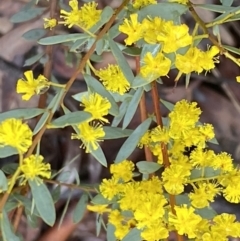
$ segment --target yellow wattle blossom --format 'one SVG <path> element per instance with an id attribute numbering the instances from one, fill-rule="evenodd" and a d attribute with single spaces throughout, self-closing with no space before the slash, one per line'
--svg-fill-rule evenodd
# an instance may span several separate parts
<path id="1" fill-rule="evenodd" d="M 165 212 L 164 207 L 165 204 L 167 204 L 167 200 L 166 199 L 163 195 L 159 194 L 151 193 L 145 193 L 145 194 L 138 197 L 142 199 L 142 204 L 138 206 L 134 213 L 134 218 L 136 219 L 138 228 L 144 228 L 144 227 L 153 225 L 156 222 L 162 219 Z"/>
<path id="2" fill-rule="evenodd" d="M 117 202 L 120 204 L 120 208 L 123 210 L 127 210 L 134 211 L 138 208 L 142 201 L 140 198 L 142 193 L 141 184 L 138 182 L 136 182 L 132 181 L 134 182 L 129 182 L 124 184 L 124 185 L 119 186 L 119 191 L 121 195 L 121 199 Z M 135 200 L 134 202 L 131 200 Z"/>
<path id="3" fill-rule="evenodd" d="M 130 15 L 130 20 L 126 19 L 125 18 L 123 24 L 119 26 L 119 31 L 129 36 L 124 40 L 126 44 L 127 45 L 131 45 L 134 43 L 135 43 L 142 38 L 143 29 L 142 28 L 142 24 L 138 22 L 138 14 L 135 13 Z"/>
<path id="4" fill-rule="evenodd" d="M 81 11 L 80 28 L 81 26 L 87 29 L 89 29 L 93 26 L 100 20 L 101 16 L 102 10 L 97 10 L 98 3 L 97 5 L 97 3 L 93 1 L 93 2 L 86 3 L 82 6 L 80 10 Z"/>
<path id="5" fill-rule="evenodd" d="M 100 191 L 103 196 L 104 197 L 108 199 L 108 200 L 112 200 L 114 196 L 118 194 L 119 192 L 119 184 L 117 179 L 112 177 L 111 179 L 103 179 L 103 180 L 99 188 Z"/>
<path id="6" fill-rule="evenodd" d="M 150 44 L 154 44 L 158 43 L 157 37 L 162 33 L 162 28 L 165 22 L 164 20 L 159 17 L 154 17 L 153 19 L 149 17 L 148 18 L 144 18 L 142 22 L 143 30 L 143 37 L 146 42 Z"/>
<path id="7" fill-rule="evenodd" d="M 197 107 L 197 103 L 195 102 L 190 103 L 186 100 L 182 100 L 182 101 L 177 102 L 173 110 L 169 115 L 170 121 L 169 136 L 175 140 L 178 139 L 182 139 L 186 133 L 186 132 L 195 127 L 196 124 L 200 117 L 201 112 L 200 108 Z"/>
<path id="8" fill-rule="evenodd" d="M 188 50 L 184 55 L 178 54 L 176 54 L 175 65 L 178 70 L 185 74 L 190 74 L 188 73 L 195 72 L 200 73 L 204 70 L 203 69 L 199 63 L 198 63 L 200 58 L 202 57 L 201 52 L 197 47 L 192 47 L 188 49 Z"/>
<path id="9" fill-rule="evenodd" d="M 190 157 L 190 163 L 195 167 L 207 167 L 212 166 L 213 163 L 216 155 L 213 150 L 206 150 L 206 151 L 201 148 L 196 148 L 191 152 Z"/>
<path id="10" fill-rule="evenodd" d="M 61 9 L 60 12 L 63 15 L 59 15 L 61 16 L 59 17 L 64 19 L 63 24 L 68 26 L 68 28 L 70 28 L 74 25 L 78 25 L 81 19 L 81 14 L 78 7 L 78 1 L 76 0 L 70 0 L 69 2 L 69 6 L 73 9 L 69 12 Z"/>
<path id="11" fill-rule="evenodd" d="M 79 123 L 78 127 L 80 134 L 72 134 L 71 139 L 79 139 L 82 141 L 82 145 L 80 147 L 86 148 L 86 153 L 89 153 L 98 148 L 99 146 L 98 142 L 100 141 L 104 141 L 102 139 L 105 135 L 105 133 L 102 127 L 102 125 L 98 124 L 92 126 L 88 123 L 89 122 Z"/>
<path id="12" fill-rule="evenodd" d="M 189 29 L 187 25 L 186 24 L 176 25 L 171 21 L 166 21 L 163 25 L 162 31 L 157 37 L 158 42 L 163 43 L 163 52 L 166 53 L 170 53 L 175 52 L 180 48 L 185 47 L 191 44 L 193 40 L 191 35 L 189 35 Z"/>
<path id="13" fill-rule="evenodd" d="M 240 203 L 240 170 L 235 168 L 231 171 L 228 172 L 224 175 L 223 175 L 218 178 L 218 182 L 224 187 L 223 191 L 223 195 L 225 199 L 229 202 L 234 203 Z"/>
<path id="14" fill-rule="evenodd" d="M 165 225 L 163 224 L 161 220 L 159 220 L 157 221 L 143 229 L 142 233 L 141 231 L 141 236 L 143 240 L 149 241 L 153 241 L 167 239 L 169 236 L 169 232 Z"/>
<path id="15" fill-rule="evenodd" d="M 30 179 L 32 180 L 40 176 L 40 177 L 49 179 L 51 176 L 51 168 L 49 163 L 43 163 L 43 156 L 39 155 L 32 155 L 27 158 L 24 159 L 23 162 L 20 166 L 20 168 L 23 173 L 24 179 L 28 180 Z"/>
<path id="16" fill-rule="evenodd" d="M 199 182 L 195 185 L 193 187 L 193 192 L 192 192 L 188 195 L 191 201 L 192 206 L 193 206 L 196 208 L 203 208 L 209 206 L 209 202 L 213 202 L 216 195 L 220 194 L 221 189 L 218 184 L 207 182 L 202 181 L 204 182 Z"/>
<path id="17" fill-rule="evenodd" d="M 223 191 L 223 195 L 226 200 L 231 203 L 240 203 L 240 183 L 232 183 L 226 187 L 225 188 Z"/>
<path id="18" fill-rule="evenodd" d="M 162 142 L 166 144 L 169 142 L 170 138 L 169 133 L 169 129 L 166 127 L 160 128 L 162 127 L 158 126 L 153 129 L 152 128 L 151 135 L 151 140 L 154 142 Z"/>
<path id="19" fill-rule="evenodd" d="M 169 167 L 165 168 L 164 172 L 162 173 L 163 185 L 166 190 L 169 194 L 176 195 L 181 194 L 184 190 L 184 184 L 186 184 L 191 174 L 191 173 L 188 167 L 183 166 L 176 163 L 177 164 L 171 164 Z"/>
<path id="20" fill-rule="evenodd" d="M 187 205 L 183 205 L 182 207 L 176 206 L 175 207 L 176 215 L 169 213 L 169 224 L 173 225 L 177 231 L 179 235 L 187 235 L 189 239 L 197 237 L 196 236 L 197 228 L 202 219 L 201 216 L 198 215 L 194 213 L 195 209 L 193 207 L 189 207 L 188 209 Z"/>
<path id="21" fill-rule="evenodd" d="M 214 46 L 213 45 L 210 49 L 205 52 L 202 52 L 202 55 L 200 60 L 199 61 L 199 65 L 206 71 L 210 71 L 210 70 L 215 68 L 215 63 L 219 63 L 218 57 L 215 57 L 220 51 L 218 47 Z"/>
<path id="22" fill-rule="evenodd" d="M 25 153 L 32 144 L 32 138 L 33 134 L 31 130 L 28 125 L 24 123 L 20 120 L 12 118 L 13 119 L 7 119 L 0 123 L 0 147 L 9 146 L 13 147 L 17 149 L 19 153 Z"/>
<path id="23" fill-rule="evenodd" d="M 50 83 L 43 75 L 39 75 L 36 80 L 33 76 L 33 72 L 31 71 L 27 71 L 23 73 L 26 79 L 20 79 L 17 81 L 16 92 L 18 93 L 22 93 L 24 94 L 22 97 L 23 100 L 29 100 L 32 96 L 37 94 L 38 95 L 46 92 L 50 85 Z"/>
<path id="24" fill-rule="evenodd" d="M 141 66 L 140 70 L 140 74 L 149 81 L 152 81 L 160 77 L 161 76 L 166 76 L 168 73 L 170 69 L 171 63 L 171 61 L 160 52 L 155 56 L 151 55 L 153 54 L 149 52 L 144 56 L 143 61 L 143 66 Z"/>
<path id="25" fill-rule="evenodd" d="M 240 223 L 238 222 L 236 222 L 236 216 L 233 214 L 223 213 L 219 215 L 218 215 L 213 218 L 213 221 L 214 225 L 212 225 L 211 230 L 212 232 L 221 234 L 222 237 L 230 237 L 228 236 L 234 237 L 236 238 L 240 236 Z"/>
<path id="26" fill-rule="evenodd" d="M 153 4 L 157 4 L 157 1 L 155 0 L 134 0 L 133 5 L 133 7 L 137 9 L 142 8 L 149 5 Z"/>
<path id="27" fill-rule="evenodd" d="M 104 118 L 103 116 L 107 115 L 109 112 L 110 107 L 111 109 L 111 104 L 108 100 L 107 98 L 103 98 L 102 96 L 97 93 L 90 93 L 88 94 L 83 96 L 81 102 L 83 103 L 80 105 L 84 107 L 84 111 L 91 113 L 93 121 L 94 120 L 98 120 L 109 123 L 108 119 Z"/>
<path id="28" fill-rule="evenodd" d="M 123 160 L 121 163 L 113 164 L 110 167 L 110 172 L 113 176 L 115 178 L 118 180 L 122 180 L 121 179 L 125 182 L 127 182 L 131 180 L 133 176 L 134 165 L 132 161 L 127 160 Z"/>
<path id="29" fill-rule="evenodd" d="M 236 79 L 237 82 L 240 83 L 240 76 L 237 76 Z"/>
<path id="30" fill-rule="evenodd" d="M 50 28 L 51 31 L 57 24 L 57 20 L 54 18 L 43 18 L 44 22 L 44 28 L 47 29 L 45 28 Z"/>
<path id="31" fill-rule="evenodd" d="M 61 12 L 60 18 L 64 19 L 65 20 L 59 23 L 66 25 L 70 28 L 74 25 L 76 25 L 80 27 L 80 28 L 89 29 L 97 23 L 100 19 L 102 10 L 97 10 L 97 4 L 96 2 L 92 2 L 86 3 L 79 9 L 77 0 L 70 0 L 69 2 L 69 6 L 73 9 L 69 12 L 61 9 L 60 14 Z"/>
<path id="32" fill-rule="evenodd" d="M 106 89 L 106 90 L 118 93 L 121 95 L 122 95 L 127 92 L 130 88 L 130 84 L 125 77 L 122 71 L 118 65 L 115 65 L 109 64 L 107 68 L 96 71 L 95 74 L 99 77 Z"/>
<path id="33" fill-rule="evenodd" d="M 175 67 L 181 72 L 185 74 L 190 74 L 188 73 L 194 72 L 201 73 L 203 70 L 208 71 L 214 68 L 215 67 L 215 63 L 219 62 L 217 57 L 213 57 L 219 53 L 219 49 L 215 46 L 214 45 L 211 49 L 205 52 L 202 51 L 196 47 L 192 47 L 188 49 L 188 50 L 184 55 L 178 54 L 176 54 Z"/>
<path id="34" fill-rule="evenodd" d="M 220 169 L 222 173 L 223 172 L 230 172 L 234 170 L 233 159 L 232 160 L 231 155 L 225 152 L 222 152 L 216 155 L 212 164 L 212 166 L 216 169 Z"/>
<path id="35" fill-rule="evenodd" d="M 111 210 L 112 209 L 108 208 L 108 205 L 87 205 L 87 209 L 90 211 L 100 213 L 98 214 L 102 214 L 106 212 L 110 212 Z"/>
<path id="36" fill-rule="evenodd" d="M 214 138 L 215 136 L 214 129 L 212 124 L 206 124 L 202 125 L 198 127 L 198 131 L 203 135 L 204 139 L 205 142 L 210 140 Z"/>
<path id="37" fill-rule="evenodd" d="M 111 211 L 108 218 L 109 223 L 113 224 L 114 225 L 116 230 L 115 230 L 114 234 L 115 236 L 118 240 L 122 240 L 127 234 L 131 229 L 131 227 L 135 226 L 136 221 L 128 217 L 124 217 L 120 212 L 119 210 L 115 209 Z"/>
<path id="38" fill-rule="evenodd" d="M 162 182 L 160 180 L 158 176 L 152 176 L 151 179 L 147 180 L 144 180 L 140 182 L 140 187 L 138 188 L 142 191 L 140 192 L 152 193 L 159 194 L 163 194 Z"/>

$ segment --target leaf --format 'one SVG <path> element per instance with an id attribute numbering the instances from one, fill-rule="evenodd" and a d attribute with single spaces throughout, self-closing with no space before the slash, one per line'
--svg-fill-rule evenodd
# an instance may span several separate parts
<path id="1" fill-rule="evenodd" d="M 0 147 L 0 158 L 3 158 L 18 154 L 18 153 L 17 149 L 10 146 L 3 146 L 5 147 Z"/>
<path id="2" fill-rule="evenodd" d="M 90 75 L 86 74 L 84 74 L 84 78 L 86 82 L 87 86 L 95 92 L 104 97 L 106 97 L 111 104 L 111 109 L 110 107 L 109 113 L 113 115 L 114 116 L 118 115 L 119 111 L 118 110 L 118 106 L 111 95 L 104 87 L 100 82 Z"/>
<path id="3" fill-rule="evenodd" d="M 221 2 L 223 6 L 231 6 L 234 0 L 220 0 L 220 2 Z"/>
<path id="4" fill-rule="evenodd" d="M 32 214 L 30 210 L 26 209 L 24 209 L 26 217 L 27 217 L 27 224 L 32 228 L 38 228 L 39 226 L 39 217 L 35 215 Z"/>
<path id="5" fill-rule="evenodd" d="M 231 21 L 236 20 L 238 20 L 234 18 L 234 16 L 230 18 L 228 18 L 229 14 L 233 14 L 234 13 L 239 12 L 240 8 L 240 6 L 236 7 L 235 7 L 231 10 L 229 10 L 223 13 L 212 21 L 207 24 L 214 23 L 212 24 L 218 23 L 222 23 Z M 239 16 L 237 13 L 235 16 Z"/>
<path id="6" fill-rule="evenodd" d="M 238 55 L 240 55 L 240 48 L 236 48 L 231 46 L 226 45 L 222 45 L 222 47 L 223 47 L 229 51 Z"/>
<path id="7" fill-rule="evenodd" d="M 123 124 L 122 128 L 124 129 L 128 126 L 132 119 L 137 109 L 143 93 L 143 88 L 139 87 L 133 96 L 128 106 L 126 113 L 124 117 Z"/>
<path id="8" fill-rule="evenodd" d="M 193 169 L 191 172 L 191 174 L 190 179 L 192 180 L 200 178 L 204 178 L 204 177 L 206 178 L 215 177 L 219 175 L 220 175 L 221 171 L 218 169 L 216 170 L 211 167 L 205 167 L 204 170 L 204 176 L 202 176 L 202 168 L 196 169 L 198 168 Z"/>
<path id="9" fill-rule="evenodd" d="M 196 208 L 195 213 L 199 215 L 204 219 L 211 220 L 217 215 L 217 212 L 210 206 L 208 207 L 206 207 L 201 209 L 197 209 Z"/>
<path id="10" fill-rule="evenodd" d="M 29 66 L 35 63 L 41 59 L 44 55 L 44 52 L 43 52 L 41 53 L 40 53 L 36 55 L 33 55 L 35 56 L 28 58 L 26 61 L 25 59 L 24 67 L 27 66 Z"/>
<path id="11" fill-rule="evenodd" d="M 41 117 L 34 129 L 33 132 L 33 133 L 35 136 L 46 123 L 48 119 L 50 114 L 49 112 L 45 112 Z"/>
<path id="12" fill-rule="evenodd" d="M 144 87 L 144 86 L 149 84 L 150 82 L 146 80 L 146 79 L 141 76 L 141 74 L 138 74 L 138 76 L 137 74 L 133 80 L 132 85 L 131 83 L 131 88 L 133 88 L 136 89 L 134 88 Z"/>
<path id="13" fill-rule="evenodd" d="M 103 197 L 102 194 L 98 194 L 91 200 L 91 204 L 92 203 L 95 205 L 104 205 L 113 203 L 113 200 L 111 200 L 111 201 Z"/>
<path id="14" fill-rule="evenodd" d="M 0 191 L 3 192 L 7 190 L 8 186 L 8 182 L 6 177 L 2 170 L 0 170 Z"/>
<path id="15" fill-rule="evenodd" d="M 55 222 L 56 218 L 56 214 L 54 205 L 52 197 L 49 191 L 44 183 L 38 184 L 36 180 L 28 180 L 28 182 L 30 186 L 34 201 L 36 205 L 36 207 L 40 215 L 44 222 L 51 226 L 53 226 Z"/>
<path id="16" fill-rule="evenodd" d="M 148 129 L 151 123 L 152 119 L 150 118 L 148 118 L 137 127 L 124 143 L 120 149 L 115 160 L 115 163 L 118 163 L 128 158 L 130 155 L 134 150 L 139 142 L 141 138 Z"/>
<path id="17" fill-rule="evenodd" d="M 102 219 L 102 215 L 97 214 L 96 219 L 96 236 L 98 237 L 100 233 L 103 220 Z"/>
<path id="18" fill-rule="evenodd" d="M 224 13 L 228 11 L 230 11 L 234 9 L 234 7 L 230 7 L 224 6 L 213 4 L 194 4 L 194 6 L 204 9 L 211 11 L 220 13 Z"/>
<path id="19" fill-rule="evenodd" d="M 61 186 L 59 185 L 57 186 L 52 190 L 51 195 L 54 203 L 55 203 L 59 200 L 61 193 Z"/>
<path id="20" fill-rule="evenodd" d="M 101 40 L 97 41 L 96 46 L 96 52 L 99 56 L 100 55 L 102 54 L 104 49 L 105 41 L 104 39 L 99 39 Z"/>
<path id="21" fill-rule="evenodd" d="M 32 201 L 28 198 L 19 194 L 15 193 L 11 195 L 13 196 L 13 198 L 19 202 L 17 203 L 21 203 L 21 205 L 23 205 L 25 209 L 26 209 L 33 215 L 40 217 L 40 216 L 36 208 L 37 207 L 32 208 Z"/>
<path id="22" fill-rule="evenodd" d="M 114 118 L 112 122 L 112 127 L 117 127 L 119 123 L 120 123 L 126 112 L 127 108 L 129 104 L 129 100 L 127 99 L 125 99 L 121 104 L 119 110 L 119 114 L 116 116 Z"/>
<path id="23" fill-rule="evenodd" d="M 125 77 L 130 84 L 131 84 L 134 78 L 134 76 L 130 66 L 129 65 L 126 59 L 123 55 L 117 44 L 109 37 L 108 36 L 109 44 L 110 48 L 117 62 L 120 67 L 121 71 L 122 70 Z"/>
<path id="24" fill-rule="evenodd" d="M 14 174 L 17 169 L 19 165 L 16 163 L 8 163 L 2 167 L 2 171 L 7 174 Z"/>
<path id="25" fill-rule="evenodd" d="M 18 203 L 15 199 L 14 201 L 8 200 L 4 207 L 4 209 L 7 213 L 13 210 L 19 206 L 19 201 Z"/>
<path id="26" fill-rule="evenodd" d="M 85 121 L 90 120 L 91 116 L 91 114 L 87 112 L 81 111 L 77 111 L 75 112 L 71 112 L 60 117 L 52 121 L 49 125 L 52 128 L 62 128 L 71 125 L 77 125 Z"/>
<path id="27" fill-rule="evenodd" d="M 158 163 L 145 161 L 139 161 L 141 162 L 137 162 L 136 166 L 138 167 L 140 173 L 145 174 L 150 174 L 155 172 L 161 168 L 163 166 L 159 164 Z"/>
<path id="28" fill-rule="evenodd" d="M 39 29 L 32 29 L 24 33 L 24 34 L 21 36 L 27 40 L 29 40 L 33 41 L 37 40 L 41 38 L 45 35 L 46 35 L 47 31 L 46 29 L 42 29 L 38 28 Z"/>
<path id="29" fill-rule="evenodd" d="M 84 193 L 83 193 L 77 204 L 73 214 L 73 222 L 76 223 L 80 222 L 82 219 L 86 210 L 87 205 L 88 201 L 88 195 Z"/>
<path id="30" fill-rule="evenodd" d="M 75 33 L 73 34 L 59 35 L 48 37 L 43 38 L 38 41 L 39 44 L 44 45 L 50 45 L 62 43 L 73 41 L 74 42 L 81 39 L 88 39 L 89 37 L 88 35 L 84 33 L 78 34 L 79 33 Z"/>
<path id="31" fill-rule="evenodd" d="M 110 223 L 108 223 L 107 226 L 107 241 L 116 241 L 115 232 L 116 229 L 115 226 Z"/>
<path id="32" fill-rule="evenodd" d="M 121 51 L 127 55 L 131 56 L 135 56 L 133 57 L 138 56 L 140 55 L 142 50 L 140 48 L 136 47 L 127 47 Z"/>
<path id="33" fill-rule="evenodd" d="M 1 230 L 3 241 L 20 241 L 20 238 L 16 236 L 12 230 L 12 228 L 8 218 L 8 216 L 5 210 L 2 211 L 2 216 L 0 221 L 1 225 Z"/>
<path id="34" fill-rule="evenodd" d="M 104 140 L 111 139 L 109 140 L 116 139 L 127 137 L 132 134 L 133 130 L 128 129 L 122 130 L 122 128 L 113 127 L 105 126 L 104 125 L 103 129 L 105 133 Z"/>
<path id="35" fill-rule="evenodd" d="M 134 229 L 131 229 L 129 233 L 121 240 L 124 241 L 138 241 L 142 240 L 141 235 L 141 230 L 140 230 L 136 228 L 132 228 Z"/>
<path id="36" fill-rule="evenodd" d="M 176 3 L 172 3 L 162 2 L 163 3 L 154 4 L 143 8 L 139 11 L 138 20 L 141 22 L 144 18 L 149 17 L 153 18 L 156 17 L 160 17 L 166 20 L 170 20 L 175 22 L 176 23 L 180 23 L 180 16 L 185 13 L 188 9 L 189 8 L 185 5 Z"/>
<path id="37" fill-rule="evenodd" d="M 91 152 L 91 156 L 92 154 L 98 162 L 102 165 L 106 167 L 107 167 L 107 163 L 106 158 L 104 154 L 100 145 L 99 145 L 97 149 L 96 150 L 92 150 Z"/>
<path id="38" fill-rule="evenodd" d="M 160 99 L 160 100 L 167 109 L 171 111 L 174 109 L 174 104 L 171 103 L 162 99 Z"/>
<path id="39" fill-rule="evenodd" d="M 28 108 L 24 109 L 16 109 L 1 113 L 0 114 L 0 122 L 4 121 L 5 120 L 10 118 L 23 119 L 30 119 L 39 115 L 45 112 L 45 109 L 35 108 L 31 108 L 27 109 Z"/>
<path id="40" fill-rule="evenodd" d="M 187 74 L 186 73 L 185 84 L 186 89 L 189 85 L 191 74 L 191 73 Z"/>
<path id="41" fill-rule="evenodd" d="M 66 215 L 66 213 L 68 209 L 70 201 L 72 197 L 72 192 L 73 194 L 72 189 L 69 195 L 68 195 L 66 203 L 65 203 L 63 211 L 61 213 L 61 217 L 58 224 L 58 228 L 60 228 Z"/>
<path id="42" fill-rule="evenodd" d="M 18 12 L 11 17 L 10 20 L 13 23 L 19 23 L 28 21 L 37 17 L 43 14 L 43 13 L 46 9 L 47 8 L 43 8 L 37 7 L 39 8 L 33 8 L 25 9 L 19 12 Z"/>

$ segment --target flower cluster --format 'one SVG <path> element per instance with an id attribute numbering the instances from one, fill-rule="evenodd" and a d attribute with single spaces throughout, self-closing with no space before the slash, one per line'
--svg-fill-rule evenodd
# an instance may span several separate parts
<path id="1" fill-rule="evenodd" d="M 102 10 L 97 10 L 97 3 L 93 1 L 94 2 L 90 2 L 86 3 L 79 9 L 78 2 L 77 0 L 70 0 L 69 2 L 69 6 L 70 6 L 72 10 L 70 12 L 65 10 L 61 9 L 60 14 L 61 12 L 60 18 L 64 18 L 64 21 L 58 23 L 62 23 L 70 28 L 74 25 L 76 25 L 84 29 L 89 29 L 97 23 L 100 19 Z"/>
<path id="2" fill-rule="evenodd" d="M 28 100 L 34 95 L 37 95 L 45 93 L 48 89 L 50 85 L 50 82 L 42 75 L 40 75 L 35 79 L 33 75 L 33 72 L 29 70 L 29 71 L 24 72 L 25 78 L 27 79 L 22 79 L 22 78 L 17 81 L 16 92 L 19 93 L 23 93 L 22 99 L 27 101 Z"/>
<path id="3" fill-rule="evenodd" d="M 27 153 L 28 148 L 32 145 L 32 141 L 33 133 L 27 124 L 18 119 L 11 118 L 5 120 L 0 123 L 0 152 L 2 147 L 9 146 L 15 148 L 18 152 L 21 158 L 26 151 Z M 23 174 L 22 176 L 24 179 L 23 183 L 30 179 L 34 179 L 39 176 L 47 178 L 50 178 L 51 172 L 50 164 L 43 164 L 43 157 L 39 155 L 32 155 L 27 158 L 23 159 L 20 163 L 20 169 Z"/>
<path id="4" fill-rule="evenodd" d="M 134 165 L 130 160 L 124 160 L 119 163 L 111 165 L 110 170 L 112 177 L 109 179 L 104 179 L 100 185 L 99 190 L 100 194 L 106 199 L 114 204 L 111 209 L 106 204 L 96 205 L 96 208 L 91 207 L 88 209 L 100 213 L 107 212 L 109 217 L 109 223 L 115 226 L 115 235 L 118 240 L 122 240 L 130 231 L 134 227 L 140 230 L 142 239 L 148 241 L 152 241 L 165 239 L 169 236 L 169 232 L 175 230 L 181 235 L 187 235 L 189 239 L 203 240 L 225 240 L 230 235 L 233 237 L 240 237 L 240 223 L 236 222 L 235 215 L 223 213 L 214 217 L 211 222 L 203 217 L 198 212 L 199 209 L 207 208 L 217 195 L 223 195 L 229 202 L 240 203 L 240 171 L 234 167 L 230 155 L 224 152 L 217 154 L 210 150 L 206 150 L 206 143 L 214 138 L 213 127 L 209 124 L 200 125 L 199 120 L 201 112 L 196 103 L 189 103 L 185 99 L 176 104 L 174 108 L 169 115 L 169 123 L 163 130 L 159 126 L 148 131 L 142 138 L 138 147 L 148 146 L 154 155 L 158 157 L 158 162 L 162 165 L 161 143 L 165 143 L 168 147 L 168 153 L 170 160 L 170 165 L 164 169 L 160 177 L 152 175 L 148 180 L 136 181 L 133 179 Z M 189 201 L 175 206 L 171 212 L 169 195 L 183 195 L 184 189 L 184 185 L 192 185 L 192 191 L 187 194 Z M 185 154 L 187 148 L 196 146 L 189 155 Z"/>
<path id="5" fill-rule="evenodd" d="M 97 120 L 99 121 L 108 123 L 108 119 L 104 118 L 109 112 L 110 107 L 111 109 L 111 104 L 108 100 L 97 93 L 90 93 L 89 91 L 89 93 L 83 96 L 81 100 L 82 104 L 79 106 L 83 106 L 85 111 L 90 113 L 92 117 L 88 120 L 79 124 L 77 127 L 78 129 L 78 133 L 76 134 L 72 134 L 72 139 L 78 139 L 82 141 L 82 145 L 79 147 L 83 147 L 86 148 L 86 152 L 88 153 L 93 151 L 97 149 L 99 146 L 98 142 L 103 140 L 102 139 L 105 135 L 105 133 L 103 129 L 102 124 L 93 122 L 91 121 Z"/>
<path id="6" fill-rule="evenodd" d="M 180 71 L 176 79 L 177 81 L 182 73 L 187 74 L 194 72 L 200 73 L 203 71 L 209 71 L 214 68 L 219 59 L 215 56 L 219 53 L 219 49 L 214 46 L 209 50 L 205 52 L 202 51 L 196 47 L 194 47 L 193 37 L 189 33 L 189 29 L 187 25 L 183 24 L 177 25 L 172 22 L 174 21 L 167 21 L 159 17 L 149 18 L 151 17 L 144 18 L 142 22 L 138 22 L 138 13 L 130 14 L 130 19 L 125 19 L 122 25 L 119 26 L 119 31 L 129 36 L 125 40 L 126 45 L 131 45 L 138 42 L 139 40 L 143 40 L 149 44 L 161 44 L 161 49 L 159 53 L 153 55 L 152 53 L 148 52 L 146 54 L 143 58 L 140 73 L 146 79 L 150 81 L 162 76 L 166 76 L 170 70 L 171 66 L 174 66 Z M 178 49 L 189 46 L 189 48 L 185 54 L 178 53 Z M 172 61 L 165 55 L 170 53 L 174 53 L 175 57 Z"/>
<path id="7" fill-rule="evenodd" d="M 12 119 L 7 119 L 0 123 L 0 147 L 11 146 L 11 147 L 16 148 L 19 153 L 24 154 L 32 144 L 32 138 L 33 134 L 31 130 L 27 124 L 18 119 L 10 118 Z"/>
<path id="8" fill-rule="evenodd" d="M 130 84 L 125 77 L 122 71 L 118 65 L 115 65 L 109 64 L 107 68 L 98 70 L 95 70 L 95 74 L 99 77 L 106 89 L 107 90 L 113 92 L 120 93 L 118 94 L 122 95 L 128 91 L 130 87 Z"/>
<path id="9" fill-rule="evenodd" d="M 21 163 L 20 168 L 23 174 L 24 180 L 24 182 L 30 179 L 31 180 L 38 178 L 37 180 L 39 180 L 39 176 L 43 178 L 45 178 L 49 179 L 51 176 L 51 168 L 49 163 L 43 163 L 43 156 L 39 155 L 32 155 L 27 158 L 24 159 L 22 165 Z"/>

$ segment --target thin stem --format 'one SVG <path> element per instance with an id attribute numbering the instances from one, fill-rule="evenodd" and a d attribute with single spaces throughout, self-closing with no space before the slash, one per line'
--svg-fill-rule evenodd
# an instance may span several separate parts
<path id="1" fill-rule="evenodd" d="M 64 84 L 60 84 L 52 82 L 50 82 L 50 85 L 53 86 L 61 88 L 65 88 L 67 86 Z"/>
<path id="2" fill-rule="evenodd" d="M 44 67 L 43 75 L 49 80 L 50 80 L 51 76 L 52 65 L 53 61 L 53 45 L 48 45 L 46 48 L 46 55 L 48 58 L 48 60 Z M 56 18 L 57 6 L 58 1 L 56 0 L 51 0 L 50 3 L 50 18 Z M 38 108 L 45 108 L 46 106 L 47 96 L 47 92 L 41 95 L 40 96 L 38 104 Z M 47 35 L 49 37 L 54 36 L 55 34 L 55 29 L 54 27 L 51 31 L 49 28 Z M 40 118 L 40 115 L 37 119 L 37 122 Z"/>
<path id="3" fill-rule="evenodd" d="M 156 81 L 153 81 L 151 85 L 152 85 L 152 96 L 154 108 L 154 110 L 156 117 L 157 123 L 162 129 L 163 127 L 162 116 L 160 108 L 159 97 L 158 92 L 157 85 Z M 168 154 L 167 147 L 162 141 L 161 146 L 162 154 L 164 167 L 166 168 L 170 166 L 170 164 Z M 171 210 L 173 214 L 176 214 L 176 212 L 174 208 L 176 204 L 176 201 L 175 196 L 170 194 L 169 196 L 170 202 Z M 183 237 L 184 236 L 180 235 L 176 232 L 177 238 L 178 241 L 183 241 Z"/>
<path id="4" fill-rule="evenodd" d="M 97 192 L 95 188 L 82 187 L 75 184 L 64 183 L 59 181 L 48 179 L 43 179 L 44 182 L 48 183 L 55 184 L 68 187 L 68 188 L 72 189 L 81 190 L 89 192 Z"/>
<path id="5" fill-rule="evenodd" d="M 140 110 L 141 122 L 142 122 L 147 119 L 147 115 L 146 102 L 145 92 L 143 92 L 140 102 Z M 149 148 L 145 145 L 144 144 L 144 148 L 145 156 L 147 161 L 152 161 L 152 154 Z M 138 74 L 140 71 L 140 57 L 138 56 L 137 55 L 135 59 L 136 65 L 136 73 Z"/>

